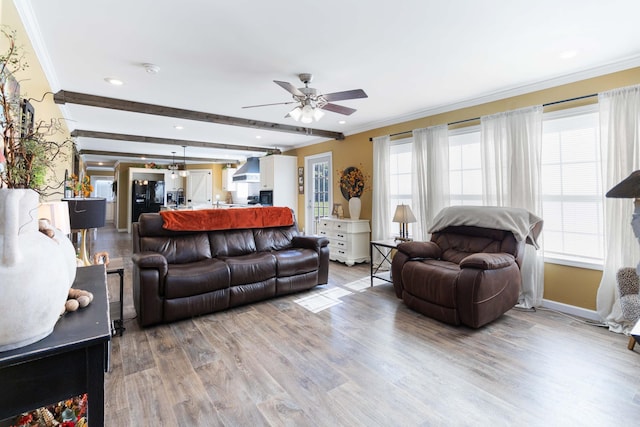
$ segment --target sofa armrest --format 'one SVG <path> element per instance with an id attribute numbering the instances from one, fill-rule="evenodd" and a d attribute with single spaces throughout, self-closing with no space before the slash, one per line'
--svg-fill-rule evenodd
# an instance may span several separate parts
<path id="1" fill-rule="evenodd" d="M 294 236 L 292 239 L 292 246 L 299 248 L 311 249 L 319 253 L 322 247 L 326 247 L 329 243 L 329 241 L 326 237 L 322 236 Z"/>
<path id="2" fill-rule="evenodd" d="M 140 252 L 132 255 L 132 260 L 135 265 L 141 269 L 157 269 L 161 278 L 167 275 L 168 269 L 168 264 L 166 258 L 162 255 L 158 253 L 154 252 Z"/>
<path id="3" fill-rule="evenodd" d="M 439 246 L 433 242 L 404 242 L 397 245 L 397 250 L 407 255 L 408 259 L 424 259 L 429 258 L 434 259 L 438 259 L 442 256 L 442 252 Z"/>
<path id="4" fill-rule="evenodd" d="M 515 259 L 513 255 L 505 253 L 475 253 L 464 258 L 460 263 L 460 268 L 474 268 L 482 270 L 494 270 L 504 268 L 515 263 Z"/>

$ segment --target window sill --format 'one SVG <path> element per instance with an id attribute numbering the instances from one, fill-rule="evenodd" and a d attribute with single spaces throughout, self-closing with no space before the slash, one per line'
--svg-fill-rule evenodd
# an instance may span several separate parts
<path id="1" fill-rule="evenodd" d="M 544 256 L 544 262 L 547 263 L 587 269 L 603 271 L 603 266 L 602 262 L 595 261 L 574 257 L 562 256 L 557 255 L 553 256 Z"/>

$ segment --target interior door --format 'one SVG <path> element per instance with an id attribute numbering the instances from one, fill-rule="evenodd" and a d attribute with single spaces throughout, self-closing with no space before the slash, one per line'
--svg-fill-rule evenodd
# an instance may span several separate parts
<path id="1" fill-rule="evenodd" d="M 187 203 L 189 203 L 193 206 L 202 205 L 212 205 L 212 175 L 211 171 L 203 170 L 190 170 L 187 179 Z"/>
<path id="2" fill-rule="evenodd" d="M 305 157 L 305 230 L 306 234 L 316 234 L 318 219 L 331 215 L 332 201 L 332 157 L 331 152 Z"/>

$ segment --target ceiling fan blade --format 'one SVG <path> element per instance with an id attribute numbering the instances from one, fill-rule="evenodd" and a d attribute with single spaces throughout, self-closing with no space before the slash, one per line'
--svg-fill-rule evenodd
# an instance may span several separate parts
<path id="1" fill-rule="evenodd" d="M 350 115 L 357 111 L 356 109 L 351 108 L 335 104 L 329 103 L 328 103 L 321 107 L 322 109 L 345 115 Z"/>
<path id="2" fill-rule="evenodd" d="M 352 90 L 325 94 L 321 96 L 328 102 L 338 101 L 351 99 L 364 98 L 368 97 L 366 93 L 361 89 L 356 89 Z"/>
<path id="3" fill-rule="evenodd" d="M 290 104 L 297 103 L 297 101 L 289 101 L 287 102 L 283 102 L 273 103 L 263 104 L 247 106 L 240 107 L 243 108 L 251 108 L 268 106 L 279 105 L 285 105 Z"/>
<path id="4" fill-rule="evenodd" d="M 301 97 L 305 97 L 305 95 L 297 88 L 290 83 L 281 81 L 274 80 L 274 82 L 292 94 L 292 95 Z"/>

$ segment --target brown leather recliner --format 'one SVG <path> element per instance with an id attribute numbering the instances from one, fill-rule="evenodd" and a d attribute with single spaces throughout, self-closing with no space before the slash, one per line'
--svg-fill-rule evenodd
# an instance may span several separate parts
<path id="1" fill-rule="evenodd" d="M 513 307 L 517 302 L 521 285 L 521 275 L 520 270 L 524 254 L 525 241 L 516 241 L 513 232 L 472 226 L 451 226 L 432 234 L 431 242 L 406 242 L 400 244 L 392 262 L 392 274 L 395 293 L 410 308 L 436 320 L 455 325 L 463 324 L 474 328 L 478 328 L 494 320 Z"/>

